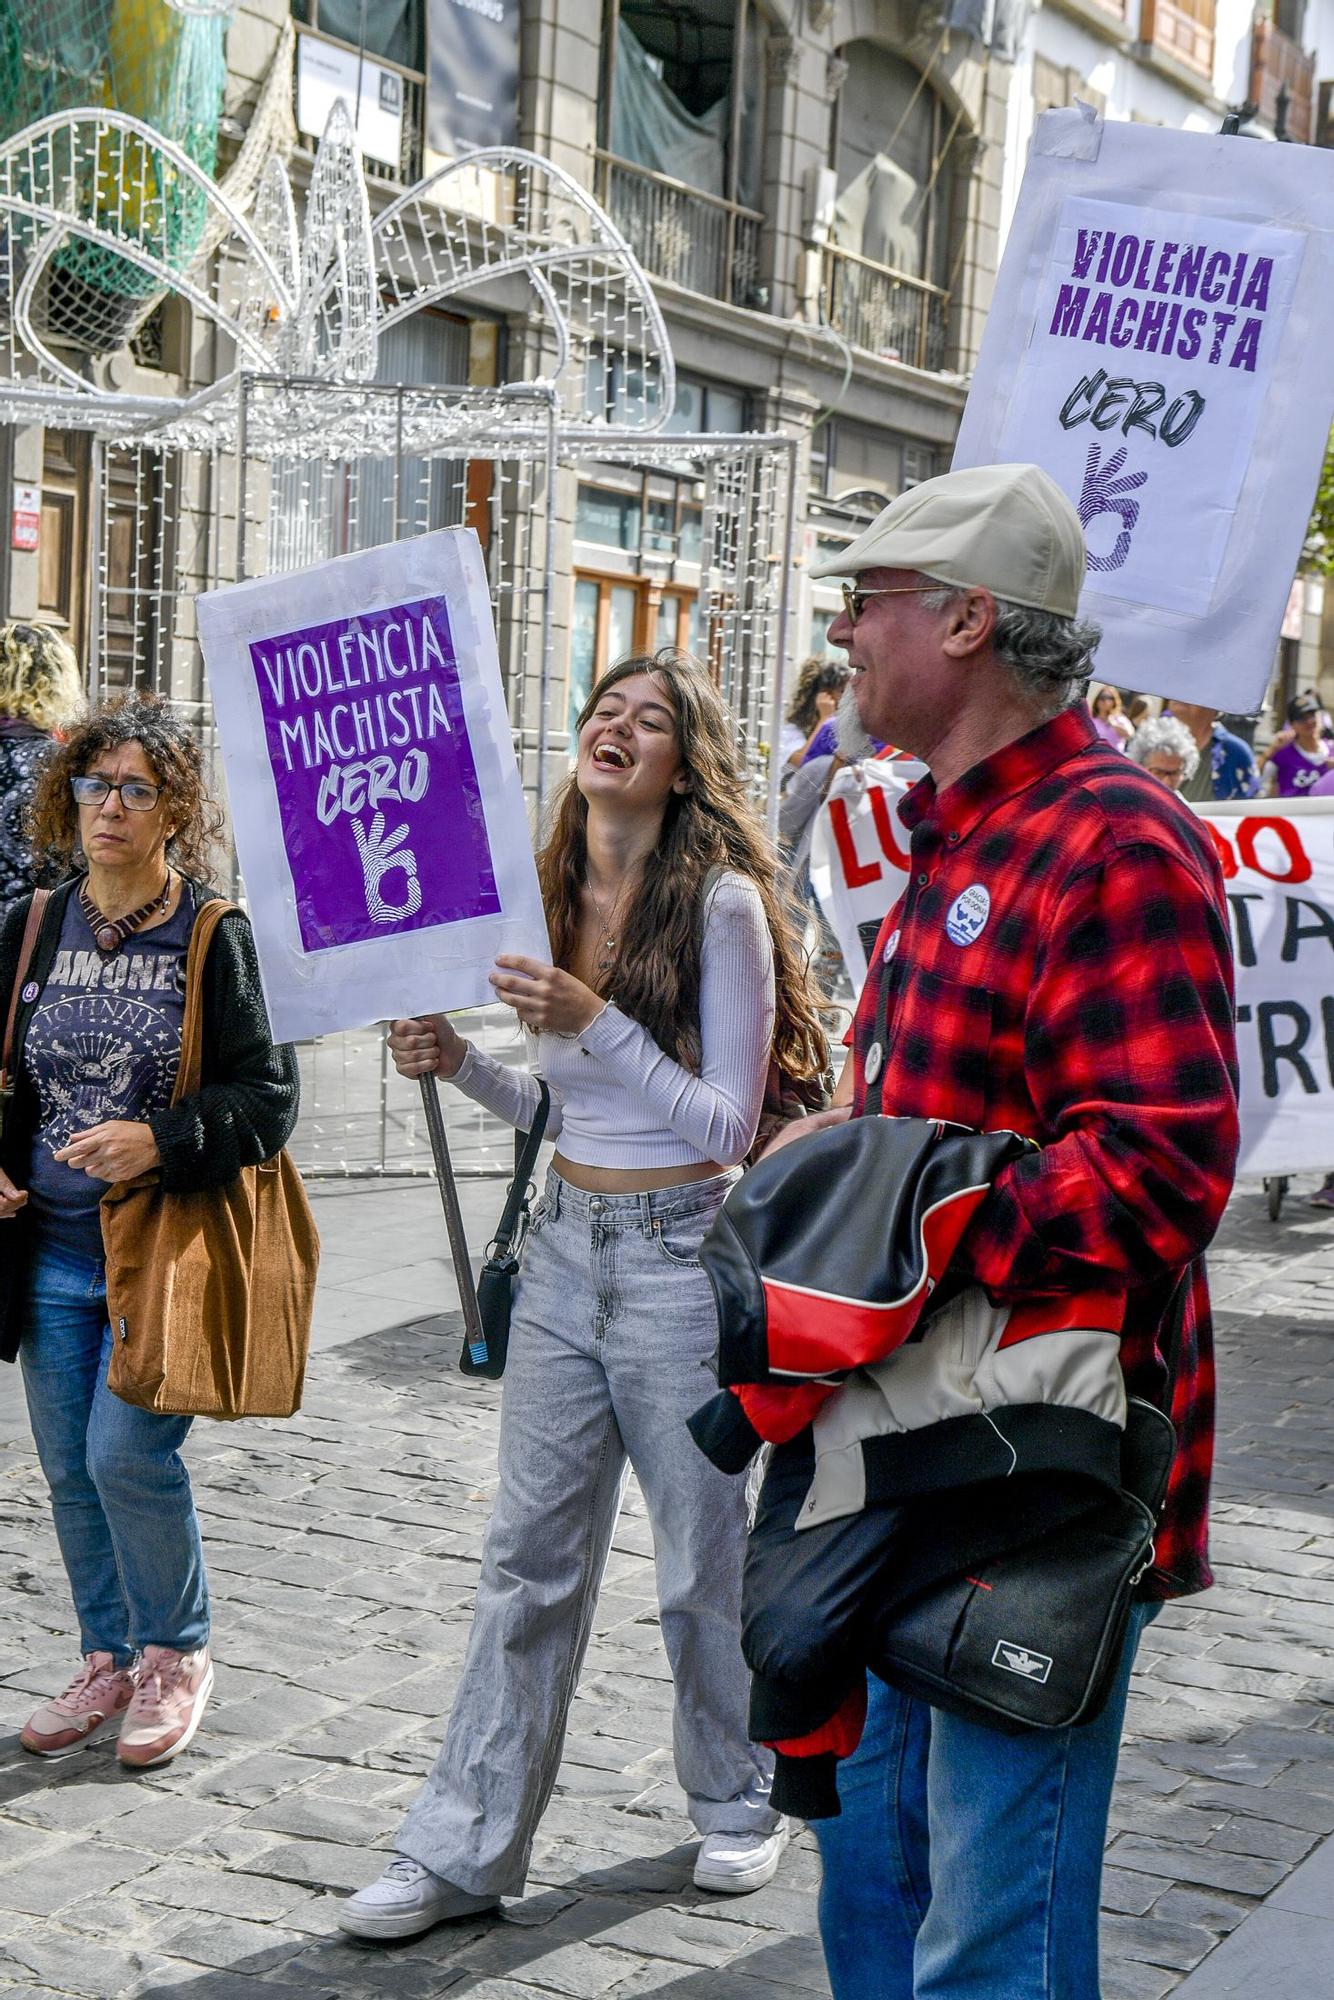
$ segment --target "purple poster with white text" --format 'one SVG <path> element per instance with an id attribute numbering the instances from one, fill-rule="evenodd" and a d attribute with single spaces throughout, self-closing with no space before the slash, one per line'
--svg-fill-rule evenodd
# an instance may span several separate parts
<path id="1" fill-rule="evenodd" d="M 444 597 L 434 596 L 309 627 L 250 644 L 303 947 L 310 951 L 497 914 L 501 909 Z"/>

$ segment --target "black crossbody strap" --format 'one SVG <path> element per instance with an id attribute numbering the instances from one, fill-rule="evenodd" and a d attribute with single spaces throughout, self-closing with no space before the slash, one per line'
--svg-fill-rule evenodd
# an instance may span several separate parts
<path id="1" fill-rule="evenodd" d="M 525 1209 L 528 1184 L 546 1128 L 550 1102 L 550 1091 L 545 1079 L 537 1078 L 541 1101 L 527 1133 L 515 1133 L 515 1172 L 493 1243 L 492 1257 L 502 1259 L 508 1256 L 521 1216 Z"/>

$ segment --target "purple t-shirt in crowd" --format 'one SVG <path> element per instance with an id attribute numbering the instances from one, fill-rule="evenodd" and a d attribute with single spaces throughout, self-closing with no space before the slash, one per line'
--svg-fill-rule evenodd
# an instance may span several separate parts
<path id="1" fill-rule="evenodd" d="M 1334 747 L 1321 738 L 1321 755 L 1314 757 L 1303 751 L 1294 743 L 1288 743 L 1275 752 L 1270 760 L 1277 776 L 1277 792 L 1280 797 L 1298 797 L 1307 795 L 1315 784 L 1334 767 Z"/>

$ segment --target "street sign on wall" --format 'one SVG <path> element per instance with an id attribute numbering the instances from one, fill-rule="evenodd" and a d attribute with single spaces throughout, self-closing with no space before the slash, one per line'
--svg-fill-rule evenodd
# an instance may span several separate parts
<path id="1" fill-rule="evenodd" d="M 518 134 L 520 0 L 428 0 L 428 34 L 427 145 L 450 158 L 472 149 L 516 144 Z"/>
<path id="2" fill-rule="evenodd" d="M 1104 121 L 1078 107 L 1039 118 L 953 464 L 1039 462 L 1079 508 L 1090 556 L 1081 609 L 1104 627 L 1098 676 L 1122 685 L 1237 711 L 1257 708 L 1264 694 L 1334 412 L 1334 372 L 1328 366 L 1328 329 L 1334 309 L 1334 156 L 1309 147 L 1272 145 Z"/>
<path id="3" fill-rule="evenodd" d="M 317 138 L 323 135 L 334 102 L 342 98 L 353 124 L 360 152 L 373 160 L 397 167 L 402 153 L 403 78 L 363 54 L 303 33 L 297 42 L 296 110 L 298 129 Z"/>
<path id="4" fill-rule="evenodd" d="M 11 518 L 11 548 L 16 551 L 33 552 L 39 548 L 41 495 L 38 486 L 20 483 L 13 485 L 13 500 Z"/>

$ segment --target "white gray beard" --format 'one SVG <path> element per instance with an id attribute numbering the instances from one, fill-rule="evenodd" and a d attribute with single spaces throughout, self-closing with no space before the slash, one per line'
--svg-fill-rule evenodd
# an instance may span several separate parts
<path id="1" fill-rule="evenodd" d="M 858 763 L 874 755 L 874 744 L 861 723 L 855 700 L 853 683 L 849 682 L 841 696 L 835 718 L 835 733 L 839 756 L 847 763 Z"/>

